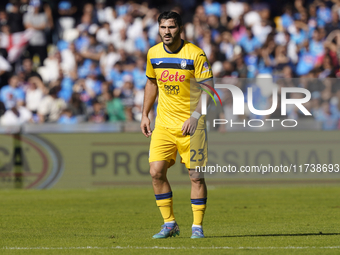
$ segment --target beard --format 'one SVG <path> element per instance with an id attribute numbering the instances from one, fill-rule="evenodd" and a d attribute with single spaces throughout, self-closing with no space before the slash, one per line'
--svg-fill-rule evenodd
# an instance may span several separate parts
<path id="1" fill-rule="evenodd" d="M 180 31 L 178 31 L 173 37 L 170 35 L 172 37 L 168 38 L 171 39 L 166 41 L 165 38 L 165 36 L 162 37 L 160 34 L 160 36 L 163 43 L 167 46 L 171 46 L 175 44 L 179 39 L 180 41 Z"/>

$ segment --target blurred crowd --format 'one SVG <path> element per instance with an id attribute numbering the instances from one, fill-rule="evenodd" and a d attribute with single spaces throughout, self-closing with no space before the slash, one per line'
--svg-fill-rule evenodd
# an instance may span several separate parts
<path id="1" fill-rule="evenodd" d="M 274 12 L 273 1 L 238 1 L 234 0 L 217 2 L 210 0 L 167 1 L 163 3 L 97 0 L 80 4 L 72 1 L 11 0 L 6 2 L 0 14 L 0 124 L 5 125 L 21 124 L 26 122 L 41 123 L 47 122 L 62 123 L 134 121 L 140 121 L 146 79 L 145 72 L 147 51 L 151 47 L 160 42 L 157 18 L 161 11 L 174 10 L 182 15 L 184 24 L 182 38 L 196 44 L 204 50 L 212 66 L 214 77 L 223 79 L 223 81 L 236 84 L 246 93 L 249 86 L 253 87 L 254 99 L 254 108 L 259 109 L 269 109 L 271 105 L 271 87 L 304 87 L 312 93 L 312 99 L 305 106 L 323 126 L 327 130 L 340 129 L 340 86 L 337 82 L 340 75 L 339 65 L 340 55 L 340 0 L 314 0 L 277 1 Z M 232 98 L 230 93 L 225 93 L 222 98 L 224 102 L 219 115 L 230 120 L 238 117 L 232 115 Z M 307 117 L 297 108 L 291 107 L 288 111 L 288 118 L 297 119 Z M 241 118 L 263 118 L 248 113 Z M 264 86 L 255 81 L 260 78 L 268 80 Z M 282 118 L 278 109 L 270 117 Z M 300 94 L 291 93 L 290 97 L 301 97 Z"/>

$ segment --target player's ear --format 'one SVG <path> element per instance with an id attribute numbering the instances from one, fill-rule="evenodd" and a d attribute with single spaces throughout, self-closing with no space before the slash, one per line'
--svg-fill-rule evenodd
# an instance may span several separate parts
<path id="1" fill-rule="evenodd" d="M 180 25 L 180 31 L 178 32 L 182 33 L 184 30 L 183 24 L 181 27 Z"/>

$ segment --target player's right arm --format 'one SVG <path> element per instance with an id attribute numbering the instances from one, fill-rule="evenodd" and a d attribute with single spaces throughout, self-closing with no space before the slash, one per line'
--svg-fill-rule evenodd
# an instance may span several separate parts
<path id="1" fill-rule="evenodd" d="M 148 79 L 147 80 L 144 92 L 144 100 L 142 113 L 141 128 L 143 134 L 147 137 L 151 136 L 150 120 L 148 116 L 149 113 L 156 99 L 158 93 L 158 89 L 156 77 L 156 74 L 151 63 L 150 56 L 151 55 L 152 55 L 151 49 L 150 49 L 147 55 L 146 68 L 146 75 Z"/>
<path id="2" fill-rule="evenodd" d="M 147 79 L 147 80 L 144 93 L 144 100 L 142 113 L 141 128 L 143 134 L 147 137 L 151 136 L 150 120 L 148 116 L 149 113 L 156 99 L 158 92 L 158 88 L 156 79 Z"/>

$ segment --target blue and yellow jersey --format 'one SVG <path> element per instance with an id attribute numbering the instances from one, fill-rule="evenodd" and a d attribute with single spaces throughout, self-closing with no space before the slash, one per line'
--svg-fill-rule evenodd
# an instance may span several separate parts
<path id="1" fill-rule="evenodd" d="M 212 69 L 203 50 L 189 42 L 182 40 L 182 46 L 175 52 L 168 52 L 162 42 L 149 49 L 147 59 L 146 76 L 150 79 L 156 79 L 158 87 L 159 93 L 157 112 L 156 124 L 168 128 L 182 128 L 183 123 L 188 119 L 196 107 L 201 95 L 201 91 L 198 87 L 194 82 L 190 83 L 191 79 L 199 82 L 203 82 L 213 78 Z M 202 115 L 198 123 L 197 129 L 205 129 L 205 116 Z"/>

